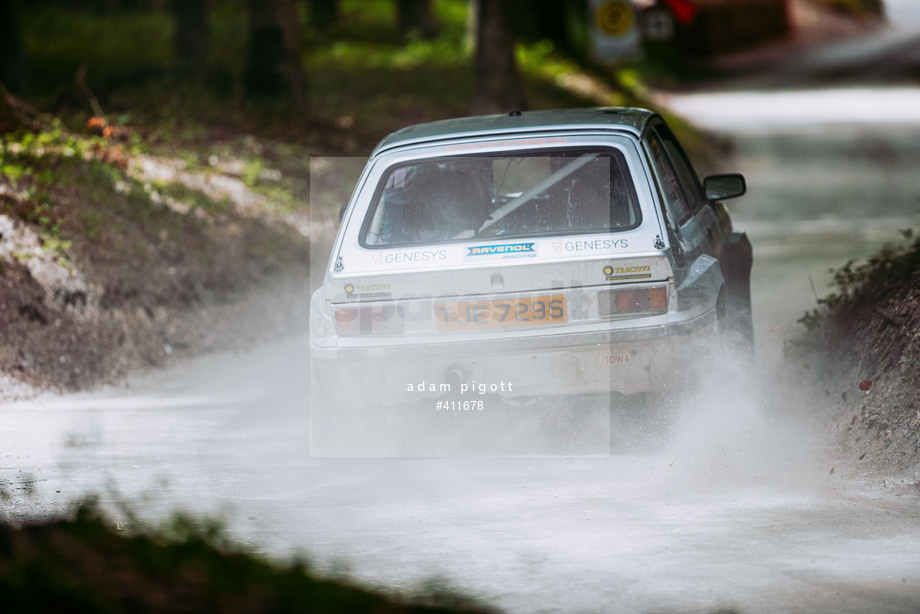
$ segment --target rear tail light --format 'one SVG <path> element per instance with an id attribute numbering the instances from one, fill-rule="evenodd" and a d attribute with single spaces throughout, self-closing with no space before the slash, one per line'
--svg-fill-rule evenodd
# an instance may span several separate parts
<path id="1" fill-rule="evenodd" d="M 666 313 L 668 309 L 668 286 L 655 286 L 653 287 L 613 289 L 601 291 L 598 295 L 600 316 L 609 317 L 620 315 L 648 315 Z"/>
<path id="2" fill-rule="evenodd" d="M 334 311 L 334 319 L 337 332 L 341 335 L 376 334 L 394 334 L 403 332 L 404 326 L 403 319 L 396 306 L 388 305 L 386 306 L 358 306 L 336 307 Z"/>

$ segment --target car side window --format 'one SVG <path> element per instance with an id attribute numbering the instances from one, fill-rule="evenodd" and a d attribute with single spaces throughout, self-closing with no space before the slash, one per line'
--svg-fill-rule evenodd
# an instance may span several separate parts
<path id="1" fill-rule="evenodd" d="M 681 177 L 671 160 L 664 141 L 655 131 L 649 133 L 647 138 L 648 150 L 664 203 L 676 224 L 681 225 L 690 217 L 691 213 L 690 203 L 681 185 Z"/>
<path id="2" fill-rule="evenodd" d="M 677 173 L 686 198 L 691 210 L 694 214 L 706 203 L 697 174 L 682 148 L 671 131 L 666 126 L 656 126 L 655 130 L 659 135 L 669 158 Z"/>

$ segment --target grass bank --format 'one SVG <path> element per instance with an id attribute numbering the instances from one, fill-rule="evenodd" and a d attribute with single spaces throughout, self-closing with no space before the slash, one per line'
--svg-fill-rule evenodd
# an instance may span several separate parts
<path id="1" fill-rule="evenodd" d="M 819 307 L 801 318 L 807 331 L 792 343 L 787 351 L 798 360 L 813 366 L 826 388 L 827 395 L 835 397 L 840 410 L 836 419 L 845 452 L 852 462 L 868 473 L 878 473 L 888 478 L 902 478 L 912 485 L 920 481 L 920 339 L 920 240 L 913 231 L 906 230 L 904 243 L 887 247 L 864 263 L 848 262 L 834 274 L 836 291 L 820 300 Z"/>
<path id="2" fill-rule="evenodd" d="M 30 612 L 217 612 L 229 614 L 258 613 L 392 613 L 419 614 L 482 613 L 496 611 L 435 579 L 402 596 L 361 587 L 353 582 L 320 577 L 303 560 L 284 564 L 270 562 L 234 548 L 215 523 L 180 516 L 164 529 L 150 532 L 135 532 L 105 519 L 91 507 L 82 507 L 73 519 L 37 522 L 16 528 L 0 524 L 0 595 L 5 613 L 14 614 Z"/>

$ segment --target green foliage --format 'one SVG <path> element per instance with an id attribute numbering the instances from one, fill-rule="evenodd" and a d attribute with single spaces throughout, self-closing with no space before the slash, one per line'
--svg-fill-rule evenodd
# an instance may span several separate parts
<path id="1" fill-rule="evenodd" d="M 264 164 L 261 158 L 255 157 L 245 163 L 242 174 L 242 179 L 245 185 L 250 188 L 254 187 L 259 179 L 264 167 Z"/>
<path id="2" fill-rule="evenodd" d="M 309 119 L 272 106 L 243 103 L 242 82 L 246 61 L 247 30 L 245 3 L 238 0 L 210 3 L 208 57 L 200 74 L 191 77 L 179 71 L 172 50 L 172 18 L 162 3 L 145 3 L 143 8 L 129 12 L 105 12 L 76 8 L 82 5 L 22 7 L 22 25 L 33 75 L 33 104 L 45 108 L 61 107 L 79 123 L 86 122 L 91 105 L 87 92 L 73 86 L 75 73 L 85 65 L 86 83 L 97 95 L 113 126 L 154 125 L 147 146 L 197 144 L 209 138 L 207 124 L 234 125 L 250 131 L 253 124 L 268 124 L 290 139 L 314 120 L 339 127 L 332 146 L 323 138 L 324 154 L 364 153 L 384 134 L 408 123 L 468 114 L 475 92 L 469 17 L 470 3 L 466 0 L 443 0 L 433 3 L 439 28 L 436 39 L 406 41 L 398 30 L 394 0 L 342 0 L 339 22 L 321 28 L 311 23 L 309 11 L 301 4 L 299 28 L 304 42 L 303 64 L 309 79 Z M 521 73 L 531 108 L 631 103 L 632 86 L 623 97 L 610 71 L 597 70 L 591 79 L 608 84 L 600 95 L 574 87 L 585 71 L 581 63 L 543 40 L 517 46 Z M 144 143 L 134 131 L 125 147 L 130 152 Z"/>
<path id="3" fill-rule="evenodd" d="M 841 312 L 867 299 L 874 300 L 882 297 L 885 293 L 904 285 L 920 274 L 920 239 L 912 229 L 905 229 L 901 231 L 906 242 L 899 245 L 887 245 L 864 263 L 858 264 L 853 260 L 849 260 L 845 265 L 833 272 L 832 285 L 836 290 L 818 301 L 818 307 L 806 313 L 799 321 L 809 330 L 813 330 L 821 326 L 829 315 Z"/>
<path id="4" fill-rule="evenodd" d="M 175 230 L 176 220 L 162 207 L 157 207 L 137 181 L 129 178 L 124 170 L 99 158 L 107 151 L 116 151 L 102 138 L 65 132 L 61 126 L 49 131 L 1 134 L 0 139 L 2 156 L 0 160 L 6 180 L 24 194 L 24 198 L 7 198 L 0 202 L 0 210 L 30 224 L 41 235 L 43 248 L 60 258 L 73 246 L 71 232 L 81 232 L 91 241 L 96 241 L 105 233 L 111 234 L 119 231 L 119 219 L 125 217 L 140 223 L 151 233 Z M 75 191 L 84 193 L 92 205 L 91 209 L 81 209 L 75 218 L 81 226 L 71 227 L 66 210 L 58 201 Z M 197 191 L 177 189 L 183 197 L 193 196 L 195 205 L 214 210 L 221 207 Z"/>
<path id="5" fill-rule="evenodd" d="M 49 192 L 56 180 L 55 172 L 61 163 L 82 155 L 93 147 L 94 141 L 71 136 L 65 136 L 59 125 L 51 130 L 35 133 L 12 133 L 0 135 L 0 167 L 5 181 L 25 194 L 18 198 L 7 197 L 0 202 L 0 211 L 31 224 L 43 237 L 43 249 L 62 259 L 73 242 L 62 237 L 65 218 Z"/>
<path id="6" fill-rule="evenodd" d="M 5 164 L 0 167 L 0 173 L 13 183 L 17 182 L 22 176 L 24 174 L 32 172 L 28 167 L 23 167 L 13 164 Z"/>
<path id="7" fill-rule="evenodd" d="M 419 115 L 420 111 L 428 116 L 441 117 L 467 114 L 474 92 L 471 47 L 466 37 L 466 3 L 453 1 L 438 4 L 441 11 L 441 34 L 434 40 L 414 40 L 404 43 L 393 27 L 383 28 L 373 18 L 393 20 L 391 2 L 351 3 L 344 3 L 344 25 L 335 40 L 322 44 L 320 38 L 312 39 L 305 55 L 305 64 L 310 80 L 313 111 L 322 116 L 339 118 L 347 113 L 349 118 L 345 124 L 370 128 L 378 137 L 409 122 L 405 118 Z"/>
<path id="8" fill-rule="evenodd" d="M 161 75 L 172 66 L 171 47 L 172 24 L 167 12 L 105 13 L 71 10 L 61 7 L 46 7 L 22 11 L 22 23 L 23 41 L 34 81 L 40 84 L 71 84 L 80 66 L 87 66 L 87 79 L 99 89 L 107 89 L 131 81 Z"/>
<path id="9" fill-rule="evenodd" d="M 265 198 L 273 207 L 277 211 L 283 213 L 289 213 L 297 209 L 300 203 L 294 195 L 291 189 L 283 186 L 271 185 L 257 185 L 252 188 L 253 192 Z"/>
<path id="10" fill-rule="evenodd" d="M 85 211 L 78 214 L 79 221 L 82 226 L 84 235 L 90 242 L 94 242 L 99 238 L 100 234 L 107 223 L 108 217 L 103 213 L 98 211 L 91 210 Z"/>
<path id="11" fill-rule="evenodd" d="M 47 521 L 18 529 L 0 525 L 0 592 L 4 612 L 15 614 L 22 612 L 218 612 L 231 614 L 249 612 L 322 612 L 326 613 L 393 612 L 413 613 L 486 612 L 492 610 L 439 584 L 423 601 L 411 602 L 343 583 L 314 576 L 302 561 L 286 565 L 274 564 L 234 549 L 219 523 L 179 514 L 168 528 L 144 532 L 129 524 L 127 533 L 113 531 L 114 524 L 92 505 L 83 505 L 72 520 Z"/>
<path id="12" fill-rule="evenodd" d="M 158 191 L 163 195 L 181 203 L 188 207 L 191 213 L 194 213 L 196 209 L 200 209 L 208 213 L 217 213 L 227 211 L 231 209 L 232 205 L 227 199 L 219 200 L 215 200 L 203 192 L 189 187 L 180 182 L 175 182 L 171 183 L 165 183 L 157 186 Z"/>
<path id="13" fill-rule="evenodd" d="M 63 240 L 58 237 L 53 236 L 44 240 L 42 247 L 46 251 L 50 252 L 61 257 L 71 246 L 73 241 L 67 240 Z"/>
<path id="14" fill-rule="evenodd" d="M 14 181 L 18 180 L 24 174 L 31 174 L 36 171 L 40 172 L 38 179 L 46 183 L 51 182 L 53 178 L 49 171 L 49 165 L 56 158 L 82 158 L 99 148 L 105 146 L 105 141 L 98 137 L 77 135 L 65 131 L 60 120 L 54 119 L 52 129 L 36 132 L 18 132 L 0 133 L 0 164 L 6 177 Z"/>

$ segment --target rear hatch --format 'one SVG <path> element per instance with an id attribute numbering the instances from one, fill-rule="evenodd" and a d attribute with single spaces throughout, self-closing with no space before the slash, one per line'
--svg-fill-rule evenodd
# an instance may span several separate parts
<path id="1" fill-rule="evenodd" d="M 469 143 L 395 153 L 373 165 L 346 216 L 323 295 L 333 309 L 337 332 L 342 338 L 370 335 L 410 340 L 436 335 L 442 339 L 489 333 L 512 335 L 553 328 L 596 327 L 598 322 L 664 315 L 671 298 L 671 266 L 665 254 L 662 226 L 635 143 L 619 135 L 546 138 L 547 145 L 531 149 L 509 149 L 507 142 Z"/>

